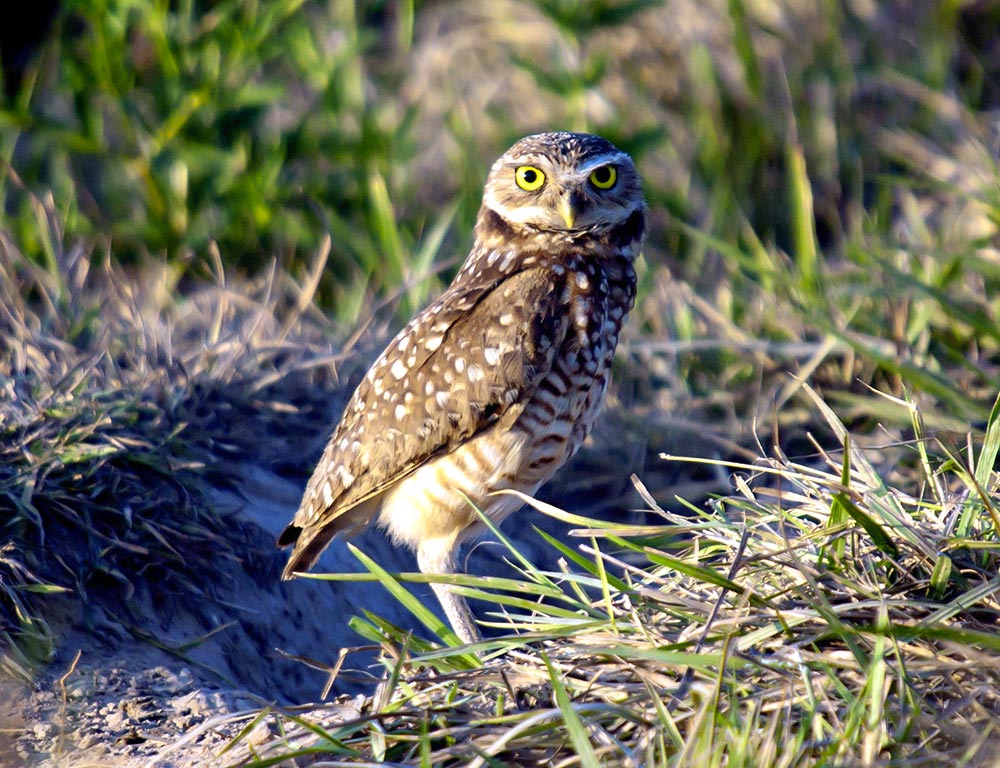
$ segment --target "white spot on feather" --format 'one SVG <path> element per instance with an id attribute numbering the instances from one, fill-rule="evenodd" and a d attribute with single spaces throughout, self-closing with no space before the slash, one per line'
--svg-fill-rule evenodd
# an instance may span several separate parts
<path id="1" fill-rule="evenodd" d="M 443 341 L 443 336 L 439 335 L 435 335 L 430 337 L 425 340 L 424 345 L 428 351 L 433 352 L 438 349 Z"/>
<path id="2" fill-rule="evenodd" d="M 509 271 L 513 265 L 516 254 L 515 250 L 512 249 L 505 252 L 503 260 L 499 266 L 499 270 L 503 272 Z"/>

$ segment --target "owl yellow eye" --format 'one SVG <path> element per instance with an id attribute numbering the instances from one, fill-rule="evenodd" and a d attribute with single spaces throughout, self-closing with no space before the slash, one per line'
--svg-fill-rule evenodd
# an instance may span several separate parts
<path id="1" fill-rule="evenodd" d="M 517 185 L 524 190 L 529 191 L 533 191 L 538 189 L 545 183 L 545 176 L 543 172 L 536 168 L 531 166 L 521 166 L 516 169 L 515 178 Z"/>
<path id="2" fill-rule="evenodd" d="M 614 165 L 606 165 L 595 169 L 590 175 L 589 179 L 592 184 L 599 189 L 607 190 L 613 187 L 617 180 L 617 171 Z"/>

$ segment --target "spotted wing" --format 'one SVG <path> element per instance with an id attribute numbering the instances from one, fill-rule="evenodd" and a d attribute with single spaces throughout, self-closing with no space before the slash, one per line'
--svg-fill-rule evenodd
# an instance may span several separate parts
<path id="1" fill-rule="evenodd" d="M 566 291 L 564 281 L 545 268 L 532 268 L 504 276 L 481 274 L 472 279 L 458 281 L 395 337 L 358 386 L 313 475 L 294 520 L 278 540 L 279 545 L 296 544 L 284 575 L 307 569 L 334 535 L 341 531 L 352 532 L 367 525 L 377 510 L 377 497 L 389 487 L 435 456 L 448 451 L 502 419 L 512 422 L 524 402 L 551 367 L 553 355 L 566 335 L 569 321 L 564 306 Z"/>

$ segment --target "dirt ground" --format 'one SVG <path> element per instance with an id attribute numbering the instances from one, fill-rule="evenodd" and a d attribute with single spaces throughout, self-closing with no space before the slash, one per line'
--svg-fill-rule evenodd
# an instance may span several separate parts
<path id="1" fill-rule="evenodd" d="M 243 494 L 217 492 L 215 503 L 237 507 L 240 524 L 230 531 L 244 557 L 220 561 L 218 571 L 210 575 L 212 601 L 199 605 L 158 592 L 155 584 L 145 584 L 122 613 L 113 617 L 100 607 L 80 605 L 72 596 L 65 597 L 53 625 L 59 637 L 58 654 L 33 687 L 7 681 L 0 690 L 0 766 L 112 766 L 124 768 L 152 765 L 165 767 L 230 765 L 236 763 L 256 737 L 268 735 L 267 726 L 221 758 L 218 753 L 265 707 L 319 703 L 328 675 L 284 654 L 335 662 L 339 648 L 358 645 L 361 639 L 348 628 L 345 619 L 367 607 L 401 624 L 409 621 L 394 604 L 381 598 L 378 587 L 354 584 L 349 591 L 324 582 L 305 580 L 283 583 L 277 577 L 284 557 L 273 548 L 274 535 L 294 511 L 299 491 L 291 484 L 257 470 L 245 479 Z M 373 685 L 367 666 L 375 661 L 371 652 L 360 652 L 349 665 L 357 670 L 339 678 L 328 707 L 355 716 L 362 700 L 352 695 Z M 374 532 L 363 537 L 363 546 L 391 568 L 411 568 L 405 557 Z M 342 543 L 321 561 L 324 570 L 357 569 Z"/>
<path id="2" fill-rule="evenodd" d="M 0 766 L 108 766 L 112 768 L 215 766 L 238 765 L 253 744 L 274 738 L 273 725 L 263 720 L 229 752 L 225 747 L 268 705 L 308 712 L 327 723 L 357 716 L 382 673 L 372 648 L 350 653 L 326 702 L 321 699 L 329 675 L 294 656 L 334 665 L 341 649 L 364 643 L 347 625 L 348 618 L 369 609 L 399 626 L 411 627 L 415 622 L 378 585 L 334 583 L 303 579 L 282 583 L 278 577 L 286 555 L 275 550 L 273 540 L 293 514 L 302 488 L 256 467 L 243 467 L 235 490 L 214 491 L 212 504 L 233 514 L 236 524 L 229 527 L 232 549 L 240 556 L 221 559 L 214 573 L 199 575 L 212 599 L 198 603 L 165 592 L 146 582 L 116 614 L 66 596 L 52 621 L 59 638 L 57 656 L 31 687 L 9 682 L 0 687 Z M 586 452 L 542 495 L 585 513 L 594 509 L 595 499 L 615 498 L 616 515 L 628 517 L 642 504 L 628 489 L 628 471 L 611 473 L 615 487 L 569 494 L 595 480 Z M 542 565 L 554 564 L 554 556 L 531 526 L 538 525 L 565 538 L 566 528 L 530 509 L 516 517 L 523 523 L 505 525 L 524 553 Z M 389 570 L 416 571 L 413 554 L 394 548 L 380 531 L 370 531 L 353 542 Z M 502 573 L 508 568 L 500 544 L 486 542 L 473 547 L 464 564 L 469 573 Z M 342 541 L 333 543 L 315 570 L 330 572 L 361 569 Z M 438 608 L 429 588 L 413 585 L 425 604 Z M 489 608 L 472 605 L 481 614 Z"/>

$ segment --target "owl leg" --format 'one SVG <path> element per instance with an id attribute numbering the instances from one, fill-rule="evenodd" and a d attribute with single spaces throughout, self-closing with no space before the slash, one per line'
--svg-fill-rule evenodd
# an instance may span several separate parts
<path id="1" fill-rule="evenodd" d="M 431 585 L 455 633 L 466 643 L 473 643 L 480 639 L 473 616 L 464 597 L 454 592 L 452 585 L 433 583 Z M 417 549 L 417 558 L 420 571 L 427 574 L 453 574 L 455 570 L 455 545 L 453 541 L 429 540 L 420 543 Z"/>

